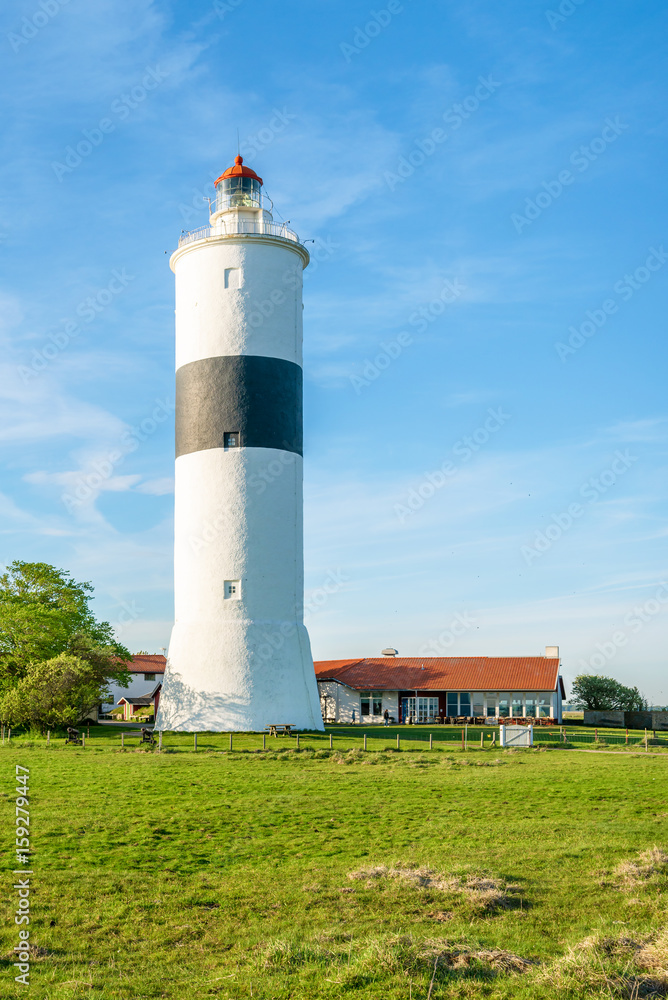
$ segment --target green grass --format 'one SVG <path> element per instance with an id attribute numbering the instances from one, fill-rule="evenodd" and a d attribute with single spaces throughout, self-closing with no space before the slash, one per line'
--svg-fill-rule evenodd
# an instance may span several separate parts
<path id="1" fill-rule="evenodd" d="M 24 737 L 0 748 L 5 869 L 13 870 L 14 764 L 30 766 L 31 836 L 34 850 L 31 942 L 42 951 L 33 959 L 30 990 L 14 984 L 10 953 L 17 940 L 13 920 L 16 903 L 11 887 L 3 896 L 1 996 L 64 999 L 84 997 L 119 1000 L 215 998 L 366 998 L 400 1000 L 448 997 L 551 998 L 630 996 L 636 982 L 640 995 L 662 995 L 661 974 L 637 948 L 666 924 L 667 873 L 659 871 L 636 885 L 624 885 L 613 869 L 655 845 L 668 848 L 668 775 L 661 754 L 586 755 L 558 749 L 508 752 L 478 748 L 463 753 L 456 742 L 442 742 L 429 754 L 425 731 L 401 729 L 401 752 L 396 751 L 396 730 L 369 730 L 369 753 L 362 753 L 359 731 L 334 726 L 334 753 L 327 749 L 328 737 L 276 740 L 236 734 L 231 754 L 228 737 L 200 735 L 195 755 L 191 736 L 167 734 L 161 755 L 137 746 L 120 752 L 118 733 L 94 726 L 86 750 Z M 474 894 L 460 890 L 470 876 L 483 876 L 501 885 L 501 905 L 486 909 Z M 534 963 L 515 972 L 506 951 Z M 390 872 L 352 879 L 349 874 L 382 866 Z M 416 873 L 432 871 L 421 886 Z"/>

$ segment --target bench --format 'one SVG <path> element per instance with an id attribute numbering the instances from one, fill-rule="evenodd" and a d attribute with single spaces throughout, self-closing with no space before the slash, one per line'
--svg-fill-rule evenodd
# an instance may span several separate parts
<path id="1" fill-rule="evenodd" d="M 278 737 L 278 735 L 285 735 L 289 737 L 292 735 L 292 729 L 296 728 L 294 724 L 270 724 L 264 728 L 269 731 L 270 736 Z"/>

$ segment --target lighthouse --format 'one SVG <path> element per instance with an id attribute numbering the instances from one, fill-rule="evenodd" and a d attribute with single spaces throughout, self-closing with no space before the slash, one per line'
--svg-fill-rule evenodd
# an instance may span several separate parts
<path id="1" fill-rule="evenodd" d="M 237 156 L 234 165 L 217 178 L 208 226 L 182 235 L 170 261 L 176 283 L 176 417 L 174 585 L 175 619 L 155 726 L 160 730 L 201 731 L 257 731 L 272 723 L 291 724 L 303 729 L 322 730 L 323 726 L 309 638 L 303 622 L 302 272 L 310 260 L 306 248 L 286 225 L 274 222 L 262 179 Z"/>

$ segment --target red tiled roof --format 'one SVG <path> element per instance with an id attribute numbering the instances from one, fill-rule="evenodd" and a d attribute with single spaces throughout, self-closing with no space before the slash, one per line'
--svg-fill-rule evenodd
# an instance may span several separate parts
<path id="1" fill-rule="evenodd" d="M 131 662 L 127 669 L 132 672 L 164 673 L 166 665 L 166 659 L 164 655 L 160 654 L 137 654 L 132 657 Z"/>
<path id="2" fill-rule="evenodd" d="M 357 690 L 392 690 L 509 691 L 554 691 L 559 683 L 559 659 L 542 656 L 528 657 L 387 657 L 315 662 L 317 680 L 337 680 Z"/>

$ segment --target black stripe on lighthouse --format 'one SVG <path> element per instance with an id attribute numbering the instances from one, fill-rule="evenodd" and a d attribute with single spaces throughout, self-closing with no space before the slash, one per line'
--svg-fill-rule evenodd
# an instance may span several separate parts
<path id="1" fill-rule="evenodd" d="M 282 359 L 248 355 L 209 358 L 189 363 L 176 371 L 176 457 L 202 450 L 225 447 L 225 433 L 239 432 L 241 446 L 279 449 L 303 455 L 303 375 L 300 365 Z"/>

